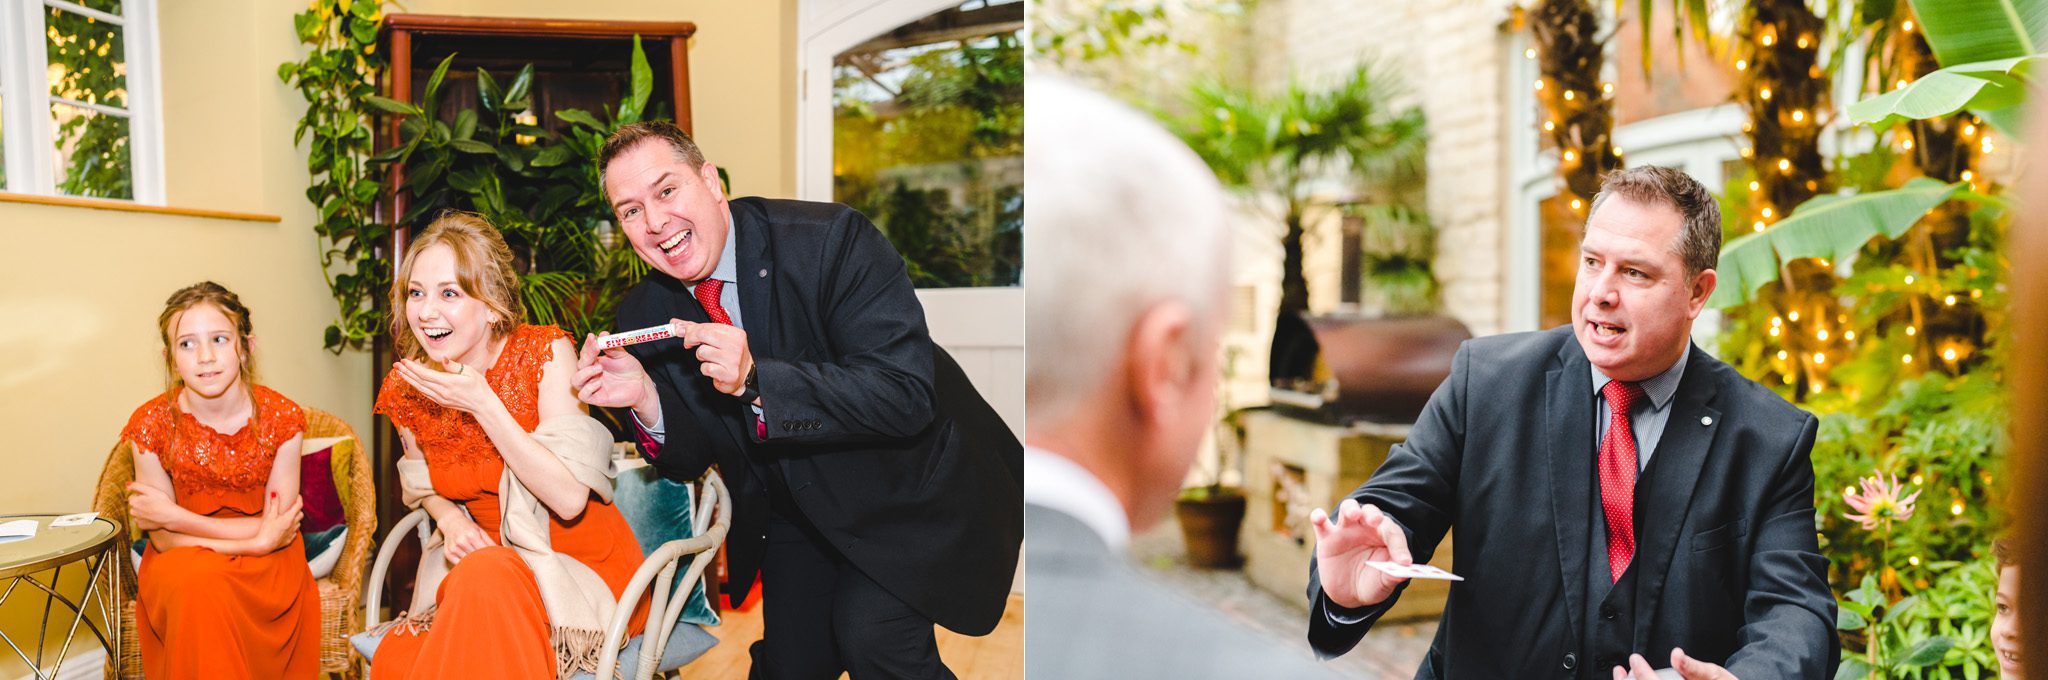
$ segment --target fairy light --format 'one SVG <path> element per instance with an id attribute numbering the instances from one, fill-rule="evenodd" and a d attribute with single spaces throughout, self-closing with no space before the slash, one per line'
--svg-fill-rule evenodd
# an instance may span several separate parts
<path id="1" fill-rule="evenodd" d="M 1910 137 L 1903 138 L 1902 144 L 1903 150 L 1910 151 L 1914 148 L 1914 140 Z"/>
<path id="2" fill-rule="evenodd" d="M 1779 169 L 1784 172 L 1789 172 L 1791 165 L 1789 159 L 1780 159 L 1777 164 Z"/>
<path id="3" fill-rule="evenodd" d="M 1772 91 L 1767 87 L 1760 89 L 1759 94 L 1760 100 L 1769 101 L 1772 97 Z"/>
<path id="4" fill-rule="evenodd" d="M 1760 190 L 1760 182 L 1753 180 L 1748 183 L 1748 187 L 1750 191 L 1754 192 Z"/>
<path id="5" fill-rule="evenodd" d="M 1902 23 L 1902 27 L 1903 31 L 1910 32 L 1914 30 L 1915 25 L 1912 20 L 1907 20 Z"/>
<path id="6" fill-rule="evenodd" d="M 1623 149 L 1624 148 L 1617 146 L 1611 148 L 1613 153 L 1616 157 L 1620 157 L 1626 154 Z"/>
<path id="7" fill-rule="evenodd" d="M 1607 82 L 1602 84 L 1602 93 L 1610 95 L 1614 93 L 1614 83 L 1610 82 Z"/>
<path id="8" fill-rule="evenodd" d="M 1895 82 L 1895 90 L 1905 88 L 1908 84 L 1908 80 L 1902 78 Z"/>
<path id="9" fill-rule="evenodd" d="M 1852 495 L 1856 492 L 1856 488 L 1853 486 L 1846 486 L 1844 490 L 1844 495 Z"/>
<path id="10" fill-rule="evenodd" d="M 1767 33 L 1760 37 L 1760 43 L 1765 47 L 1769 47 L 1773 46 L 1775 42 L 1775 38 L 1773 34 Z"/>
<path id="11" fill-rule="evenodd" d="M 1991 154 L 1994 150 L 1994 145 L 1990 136 L 1987 135 L 1981 142 L 1981 151 L 1985 154 Z"/>
<path id="12" fill-rule="evenodd" d="M 1776 355 L 1777 359 L 1780 361 L 1784 361 L 1788 360 L 1789 356 L 1788 352 L 1785 350 L 1779 350 Z"/>
<path id="13" fill-rule="evenodd" d="M 1911 274 L 1907 274 L 1904 278 L 1904 283 L 1908 285 L 1915 283 L 1916 277 Z"/>
<path id="14" fill-rule="evenodd" d="M 1746 70 L 1748 64 L 1746 59 L 1738 59 L 1735 65 L 1738 71 Z"/>
<path id="15" fill-rule="evenodd" d="M 1945 361 L 1954 362 L 1957 358 L 1957 353 L 1954 347 L 1950 347 L 1943 350 L 1942 356 Z"/>
<path id="16" fill-rule="evenodd" d="M 1915 567 L 1919 566 L 1920 561 L 1917 556 L 1909 556 L 1908 561 L 1910 565 Z"/>
<path id="17" fill-rule="evenodd" d="M 1973 123 L 1969 123 L 1964 126 L 1962 133 L 1963 137 L 1971 137 L 1975 135 L 1977 131 L 1977 126 Z"/>
<path id="18" fill-rule="evenodd" d="M 1800 313 L 1795 310 L 1788 313 L 1787 317 L 1789 321 L 1796 323 L 1800 318 Z"/>
<path id="19" fill-rule="evenodd" d="M 1555 122 L 1550 120 L 1545 120 L 1542 125 L 1543 129 L 1547 132 L 1554 131 L 1556 126 Z"/>
<path id="20" fill-rule="evenodd" d="M 1816 333 L 1817 340 L 1824 341 L 1828 340 L 1829 336 L 1828 330 L 1824 329 L 1819 329 Z"/>
<path id="21" fill-rule="evenodd" d="M 1923 475 L 1919 473 L 1915 473 L 1911 478 L 1912 484 L 1917 485 L 1921 485 L 1924 483 L 1923 479 Z"/>
<path id="22" fill-rule="evenodd" d="M 1856 333 L 1852 330 L 1844 332 L 1844 339 L 1850 341 L 1854 342 Z"/>
<path id="23" fill-rule="evenodd" d="M 1816 352 L 1813 357 L 1814 364 L 1824 364 L 1826 361 L 1826 354 L 1821 352 Z"/>
<path id="24" fill-rule="evenodd" d="M 1765 230 L 1766 224 L 1760 220 L 1753 223 L 1753 231 L 1757 232 L 1761 232 Z M 1775 335 L 1775 328 L 1774 333 Z"/>
<path id="25" fill-rule="evenodd" d="M 1740 152 L 1743 158 L 1749 158 L 1753 156 L 1753 149 L 1750 147 L 1743 147 Z"/>
<path id="26" fill-rule="evenodd" d="M 1797 47 L 1801 49 L 1805 49 L 1809 47 L 1811 42 L 1809 37 L 1805 35 L 1801 35 L 1796 42 Z"/>
<path id="27" fill-rule="evenodd" d="M 1563 94 L 1563 99 L 1567 101 L 1573 101 L 1575 98 L 1575 91 L 1571 90 L 1566 90 Z"/>
<path id="28" fill-rule="evenodd" d="M 1978 299 L 1982 297 L 1983 291 L 1980 289 L 1972 289 L 1969 294 L 1972 299 Z"/>
<path id="29" fill-rule="evenodd" d="M 1562 158 L 1566 163 L 1576 162 L 1577 158 L 1577 155 L 1575 151 L 1567 149 L 1562 154 Z"/>
<path id="30" fill-rule="evenodd" d="M 1765 218 L 1773 218 L 1773 209 L 1767 206 L 1761 209 L 1761 215 Z"/>
<path id="31" fill-rule="evenodd" d="M 1537 57 L 1537 51 L 1533 48 L 1529 48 L 1524 51 L 1525 58 L 1533 60 Z"/>
<path id="32" fill-rule="evenodd" d="M 1902 364 L 1912 364 L 1912 354 L 1904 354 L 1901 359 Z"/>
<path id="33" fill-rule="evenodd" d="M 1581 199 L 1575 198 L 1570 202 L 1571 209 L 1575 211 L 1580 210 L 1583 204 Z"/>
<path id="34" fill-rule="evenodd" d="M 1781 333 L 1781 329 L 1777 327 L 1772 327 L 1768 332 L 1771 337 L 1778 337 Z"/>
<path id="35" fill-rule="evenodd" d="M 1773 327 L 1777 327 L 1782 326 L 1782 318 L 1774 316 L 1770 322 Z"/>
<path id="36" fill-rule="evenodd" d="M 1543 80 L 1539 79 L 1534 82 L 1534 89 L 1538 91 L 1543 90 L 1545 86 Z"/>
<path id="37" fill-rule="evenodd" d="M 1790 116 L 1795 123 L 1803 122 L 1805 117 L 1805 113 L 1803 109 L 1795 109 Z"/>
<path id="38" fill-rule="evenodd" d="M 1917 332 L 1917 327 L 1909 325 L 1906 330 L 1906 334 L 1909 336 L 1914 336 Z"/>
<path id="39" fill-rule="evenodd" d="M 1957 500 L 1951 505 L 1950 510 L 1952 515 L 1959 516 L 1964 512 L 1964 504 L 1961 500 Z"/>
<path id="40" fill-rule="evenodd" d="M 1951 295 L 1947 295 L 1944 299 L 1945 306 L 1954 306 L 1956 302 L 1956 298 L 1952 293 Z"/>
<path id="41" fill-rule="evenodd" d="M 1960 172 L 1960 179 L 1965 182 L 1969 182 L 1973 180 L 1975 174 L 1970 170 L 1965 169 Z"/>

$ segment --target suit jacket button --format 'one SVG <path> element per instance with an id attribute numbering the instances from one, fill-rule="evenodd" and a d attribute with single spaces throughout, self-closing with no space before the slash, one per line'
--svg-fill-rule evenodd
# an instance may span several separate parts
<path id="1" fill-rule="evenodd" d="M 1562 660 L 1562 668 L 1568 671 L 1576 669 L 1576 656 L 1572 653 L 1566 653 Z"/>
<path id="2" fill-rule="evenodd" d="M 1610 605 L 1602 605 L 1600 608 L 1599 613 L 1602 619 L 1607 620 L 1614 620 L 1618 615 L 1617 611 Z"/>

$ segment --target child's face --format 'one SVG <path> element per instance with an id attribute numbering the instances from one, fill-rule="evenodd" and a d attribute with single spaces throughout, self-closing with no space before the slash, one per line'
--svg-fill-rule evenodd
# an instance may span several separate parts
<path id="1" fill-rule="evenodd" d="M 197 304 L 181 312 L 175 320 L 169 351 L 176 369 L 187 387 L 199 396 L 210 399 L 220 396 L 240 380 L 241 353 L 239 333 L 221 309 L 211 304 Z"/>
<path id="2" fill-rule="evenodd" d="M 2019 651 L 2019 616 L 2017 612 L 2018 590 L 2018 566 L 2008 566 L 2001 569 L 1996 591 L 1995 610 L 1990 632 L 1992 646 L 2000 667 L 2000 676 L 2005 680 L 2016 680 L 2024 676 Z"/>

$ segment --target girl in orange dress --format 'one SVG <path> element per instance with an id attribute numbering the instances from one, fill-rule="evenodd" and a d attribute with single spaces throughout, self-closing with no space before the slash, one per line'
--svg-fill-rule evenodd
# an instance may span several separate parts
<path id="1" fill-rule="evenodd" d="M 222 678 L 313 678 L 318 674 L 321 622 L 318 590 L 304 555 L 300 534 L 299 450 L 306 419 L 298 406 L 275 391 L 254 383 L 249 312 L 232 292 L 206 281 L 171 295 L 159 319 L 171 382 L 168 391 L 137 408 L 121 436 L 133 445 L 136 481 L 128 485 L 131 517 L 150 537 L 139 567 L 136 620 L 145 675 L 151 679 Z"/>
<path id="2" fill-rule="evenodd" d="M 399 619 L 375 649 L 371 679 L 460 677 L 543 678 L 595 669 L 597 648 L 619 595 L 644 558 L 621 513 L 609 502 L 609 478 L 577 473 L 573 454 L 554 450 L 536 432 L 543 424 L 570 421 L 598 430 L 596 457 L 608 466 L 609 435 L 586 415 L 569 386 L 576 359 L 567 334 L 555 327 L 524 324 L 510 252 L 497 230 L 475 214 L 448 212 L 410 245 L 393 286 L 394 338 L 400 360 L 386 376 L 375 407 L 396 425 L 405 451 L 399 470 L 424 470 L 430 490 L 407 480 L 407 504 L 427 509 L 439 530 L 439 548 L 426 551 L 413 610 Z M 546 516 L 544 538 L 514 548 L 508 491 L 537 498 Z M 603 599 L 601 616 L 574 617 L 549 609 L 557 601 Z M 642 597 L 632 617 L 631 636 L 642 630 L 649 599 Z M 428 607 L 420 597 L 443 565 L 446 570 Z M 595 572 L 579 581 L 553 575 L 567 572 Z M 564 569 L 554 568 L 563 556 L 575 562 Z M 535 557 L 552 549 L 554 559 Z"/>

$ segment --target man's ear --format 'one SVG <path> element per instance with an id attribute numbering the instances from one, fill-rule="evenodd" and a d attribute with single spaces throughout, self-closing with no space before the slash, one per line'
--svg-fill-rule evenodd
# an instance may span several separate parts
<path id="1" fill-rule="evenodd" d="M 1140 315 L 1130 331 L 1124 358 L 1124 380 L 1130 396 L 1135 418 L 1148 425 L 1155 424 L 1166 418 L 1179 403 L 1197 365 L 1189 339 L 1193 326 L 1192 310 L 1177 301 L 1155 304 Z"/>
<path id="2" fill-rule="evenodd" d="M 1695 319 L 1703 311 L 1705 303 L 1711 296 L 1718 284 L 1718 274 L 1712 268 L 1701 272 L 1693 277 L 1690 283 L 1688 306 L 1688 319 Z"/>
<path id="3" fill-rule="evenodd" d="M 712 189 L 714 193 L 722 198 L 728 193 L 721 179 L 719 170 L 713 163 L 706 161 L 698 168 L 699 178 L 706 187 Z"/>

